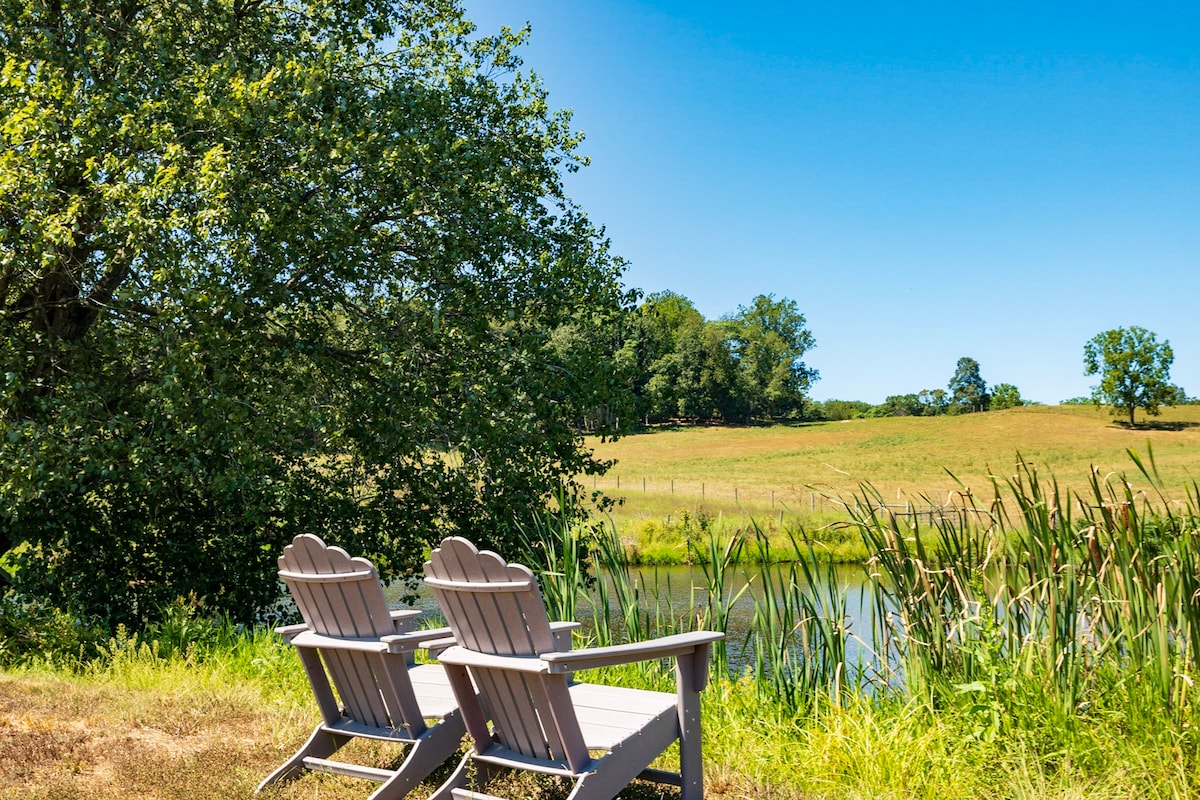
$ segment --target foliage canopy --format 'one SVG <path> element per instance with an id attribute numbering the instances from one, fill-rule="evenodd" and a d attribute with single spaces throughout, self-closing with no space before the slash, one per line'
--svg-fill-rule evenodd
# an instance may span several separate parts
<path id="1" fill-rule="evenodd" d="M 563 363 L 551 334 L 567 322 L 593 323 L 623 311 L 622 262 L 609 254 L 604 236 L 563 193 L 561 174 L 582 164 L 567 113 L 551 111 L 538 80 L 520 71 L 521 32 L 479 37 L 452 0 L 180 0 L 131 3 L 5 0 L 0 8 L 0 296 L 0 554 L 8 553 L 22 588 L 113 624 L 151 615 L 177 595 L 193 594 L 241 619 L 275 596 L 274 558 L 294 532 L 310 531 L 374 557 L 387 575 L 406 574 L 418 564 L 424 542 L 449 530 L 471 530 L 480 540 L 503 538 L 505 520 L 543 505 L 566 475 L 601 470 L 573 423 L 617 389 L 610 366 Z"/>
<path id="2" fill-rule="evenodd" d="M 989 410 L 1002 410 L 1021 406 L 1026 403 L 1021 397 L 1018 389 L 1015 385 L 1007 383 L 1001 383 L 993 385 L 990 395 Z"/>
<path id="3" fill-rule="evenodd" d="M 819 378 L 817 370 L 807 367 L 801 358 L 817 344 L 794 300 L 761 294 L 735 312 L 718 321 L 706 320 L 688 299 L 672 292 L 651 293 L 624 323 L 621 345 L 614 358 L 638 404 L 639 416 L 644 422 L 684 419 L 746 423 L 755 418 L 779 418 L 802 415 L 810 385 Z"/>
<path id="4" fill-rule="evenodd" d="M 948 389 L 950 393 L 949 406 L 949 413 L 968 413 L 988 410 L 990 399 L 987 389 L 987 385 L 981 375 L 979 362 L 969 357 L 963 357 L 958 360 L 954 374 L 948 383 Z"/>
<path id="5" fill-rule="evenodd" d="M 1102 332 L 1086 343 L 1084 350 L 1085 375 L 1100 375 L 1100 383 L 1093 388 L 1093 400 L 1097 403 L 1105 403 L 1111 406 L 1115 416 L 1127 414 L 1130 427 L 1134 426 L 1134 412 L 1138 407 L 1150 415 L 1157 415 L 1161 406 L 1176 403 L 1179 390 L 1170 383 L 1170 367 L 1175 357 L 1168 341 L 1158 343 L 1156 334 L 1140 327 L 1132 326 Z"/>

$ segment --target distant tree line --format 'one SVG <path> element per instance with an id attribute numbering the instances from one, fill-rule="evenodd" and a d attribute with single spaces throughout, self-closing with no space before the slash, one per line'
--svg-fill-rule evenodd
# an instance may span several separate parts
<path id="1" fill-rule="evenodd" d="M 581 421 L 584 430 L 618 432 L 660 423 L 737 424 L 777 420 L 841 420 L 877 417 L 958 415 L 1008 409 L 1029 404 L 1014 384 L 1002 382 L 989 386 L 976 358 L 960 357 L 946 386 L 889 396 L 880 405 L 854 400 L 811 401 L 807 394 L 819 375 L 802 360 L 816 342 L 794 300 L 764 294 L 717 320 L 707 320 L 686 297 L 670 291 L 651 294 L 599 327 L 582 313 L 554 331 L 551 338 L 560 363 L 585 373 L 609 375 L 614 385 L 607 405 L 594 409 Z M 1173 353 L 1168 342 L 1159 343 L 1153 333 L 1136 327 L 1106 331 L 1089 340 L 1084 349 L 1085 374 L 1101 376 L 1091 396 L 1061 402 L 1106 405 L 1132 425 L 1135 408 L 1155 416 L 1160 407 L 1198 402 L 1168 380 Z"/>
<path id="2" fill-rule="evenodd" d="M 1008 383 L 995 384 L 990 390 L 982 377 L 979 363 L 974 358 L 964 357 L 958 360 L 955 371 L 945 389 L 924 389 L 919 392 L 887 396 L 883 403 L 875 405 L 859 401 L 833 400 L 810 404 L 810 418 L 834 421 L 859 418 L 902 416 L 929 416 L 962 414 L 1010 408 L 1026 404 L 1016 386 Z"/>
<path id="3" fill-rule="evenodd" d="M 807 394 L 820 375 L 802 359 L 817 343 L 795 301 L 770 294 L 754 297 L 750 303 L 716 320 L 706 319 L 689 299 L 675 292 L 651 293 L 624 314 L 598 327 L 581 314 L 551 334 L 558 361 L 572 369 L 595 371 L 601 362 L 620 388 L 609 396 L 610 404 L 593 409 L 581 422 L 583 429 L 617 431 L 658 424 L 736 424 L 780 420 L 841 420 L 865 417 L 953 415 L 1005 409 L 1027 404 L 1014 384 L 1000 382 L 989 388 L 977 359 L 960 357 L 946 388 L 923 389 L 918 392 L 888 396 L 881 405 L 851 400 L 812 401 Z"/>
<path id="4" fill-rule="evenodd" d="M 578 320 L 557 329 L 553 337 L 563 363 L 577 364 L 580 369 L 593 369 L 597 342 L 602 342 L 624 391 L 623 405 L 598 408 L 583 424 L 589 429 L 606 427 L 624 429 L 667 422 L 740 424 L 756 421 L 804 418 L 807 406 L 807 393 L 819 374 L 803 362 L 803 355 L 816 344 L 795 301 L 763 294 L 718 320 L 707 320 L 686 297 L 670 292 L 651 293 L 607 330 L 599 330 Z"/>
<path id="5" fill-rule="evenodd" d="M 770 294 L 754 297 L 751 302 L 716 320 L 706 319 L 689 299 L 675 292 L 651 293 L 624 314 L 599 328 L 580 314 L 551 335 L 560 363 L 593 372 L 601 362 L 622 390 L 610 395 L 611 404 L 594 409 L 580 422 L 584 429 L 617 431 L 658 424 L 745 424 L 757 421 L 792 420 L 841 420 L 865 417 L 953 415 L 1005 409 L 1027 404 L 1014 384 L 1000 382 L 989 388 L 977 359 L 960 357 L 946 388 L 923 389 L 918 392 L 888 396 L 881 405 L 851 400 L 812 401 L 807 394 L 820 375 L 802 359 L 817 343 L 795 301 Z"/>
<path id="6" fill-rule="evenodd" d="M 1084 348 L 1085 375 L 1097 375 L 1100 380 L 1089 396 L 1061 400 L 1062 405 L 1092 404 L 1109 407 L 1114 416 L 1124 417 L 1131 428 L 1135 425 L 1134 413 L 1138 409 L 1151 416 L 1159 414 L 1162 407 L 1200 403 L 1200 399 L 1188 396 L 1184 389 L 1170 382 L 1170 367 L 1175 356 L 1168 341 L 1159 342 L 1153 332 L 1135 326 L 1104 331 L 1087 342 Z M 946 390 L 928 389 L 915 393 L 888 396 L 882 404 L 874 405 L 860 401 L 832 400 L 810 404 L 808 412 L 811 418 L 835 421 L 868 417 L 907 416 L 929 416 L 1005 409 L 1028 404 L 1014 385 L 1006 383 L 995 384 L 990 390 L 980 374 L 980 365 L 973 358 L 963 357 L 958 362 Z"/>

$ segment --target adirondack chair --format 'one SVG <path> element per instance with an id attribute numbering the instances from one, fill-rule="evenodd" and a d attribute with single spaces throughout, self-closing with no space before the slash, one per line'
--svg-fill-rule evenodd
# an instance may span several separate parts
<path id="1" fill-rule="evenodd" d="M 486 781 L 502 768 L 560 775 L 575 781 L 569 800 L 610 799 L 637 777 L 680 787 L 683 800 L 699 800 L 703 795 L 699 693 L 707 682 L 710 644 L 724 637 L 720 632 L 694 632 L 630 644 L 565 651 L 557 650 L 536 580 L 527 566 L 507 563 L 496 553 L 479 550 L 465 538 L 445 538 L 425 565 L 425 581 L 432 590 L 452 630 L 456 644 L 440 652 L 473 745 L 449 779 L 435 793 L 430 800 L 484 800 Z M 671 657 L 676 661 L 677 694 L 571 682 L 570 675 L 576 670 Z M 676 739 L 680 744 L 680 773 L 647 768 Z"/>
<path id="2" fill-rule="evenodd" d="M 382 784 L 370 796 L 371 800 L 399 799 L 457 751 L 465 731 L 461 715 L 443 668 L 438 664 L 414 665 L 413 654 L 423 640 L 449 635 L 449 629 L 413 631 L 413 619 L 419 611 L 389 611 L 375 566 L 364 558 L 352 558 L 340 547 L 328 547 L 316 535 L 298 535 L 279 559 L 279 575 L 289 588 L 305 623 L 276 629 L 296 647 L 323 718 L 299 751 L 258 785 L 257 792 L 274 783 L 294 779 L 308 769 L 372 780 Z M 357 736 L 409 745 L 411 749 L 399 769 L 383 769 L 330 760 L 329 756 Z"/>

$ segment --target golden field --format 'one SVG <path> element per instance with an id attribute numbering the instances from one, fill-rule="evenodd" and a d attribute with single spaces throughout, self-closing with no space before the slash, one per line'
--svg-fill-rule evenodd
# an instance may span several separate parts
<path id="1" fill-rule="evenodd" d="M 822 517 L 835 513 L 836 506 L 826 496 L 851 498 L 861 483 L 871 483 L 888 503 L 941 504 L 960 488 L 950 472 L 985 502 L 993 497 L 989 476 L 1013 476 L 1018 456 L 1035 465 L 1042 479 L 1056 478 L 1061 486 L 1084 491 L 1093 467 L 1115 478 L 1123 473 L 1138 487 L 1146 483 L 1126 452 L 1131 449 L 1145 458 L 1151 450 L 1169 496 L 1184 496 L 1184 486 L 1200 476 L 1200 406 L 1167 407 L 1159 417 L 1138 416 L 1139 426 L 1131 430 L 1119 423 L 1105 410 L 1088 405 L 1020 408 L 962 416 L 902 417 L 744 427 L 665 428 L 625 437 L 614 442 L 591 442 L 600 457 L 617 461 L 608 475 L 586 483 L 624 501 L 612 514 L 620 528 L 645 519 L 661 520 L 684 511 L 726 519 L 753 516 L 760 519 Z"/>

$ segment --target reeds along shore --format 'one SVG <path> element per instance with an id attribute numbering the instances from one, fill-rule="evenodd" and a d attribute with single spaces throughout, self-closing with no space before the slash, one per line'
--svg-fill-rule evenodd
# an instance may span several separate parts
<path id="1" fill-rule="evenodd" d="M 746 681 L 796 712 L 820 701 L 842 702 L 851 696 L 917 700 L 933 708 L 960 707 L 979 717 L 981 736 L 994 736 L 1023 715 L 1049 716 L 1061 725 L 1117 703 L 1136 713 L 1154 714 L 1182 730 L 1196 721 L 1192 693 L 1200 654 L 1200 489 L 1193 483 L 1179 500 L 1169 496 L 1157 478 L 1152 457 L 1145 461 L 1130 451 L 1134 477 L 1092 471 L 1086 492 L 1064 490 L 1022 462 L 1011 477 L 992 477 L 993 498 L 983 504 L 967 492 L 963 500 L 976 512 L 929 520 L 887 514 L 871 486 L 863 486 L 844 523 L 863 539 L 874 606 L 871 630 L 851 630 L 833 566 L 821 557 L 821 533 L 792 532 L 790 545 L 802 558 L 780 563 L 758 526 L 688 542 L 703 579 L 694 612 L 679 616 L 648 587 L 632 579 L 625 551 L 611 524 L 563 531 L 553 515 L 528 530 L 530 549 L 543 555 L 542 575 L 548 600 L 563 617 L 591 616 L 590 629 L 600 644 L 694 627 L 727 630 L 732 605 L 747 598 L 754 605 L 749 628 L 738 642 Z M 715 655 L 716 669 L 729 669 L 725 645 Z M 610 581 L 592 581 L 585 565 L 609 575 Z"/>

